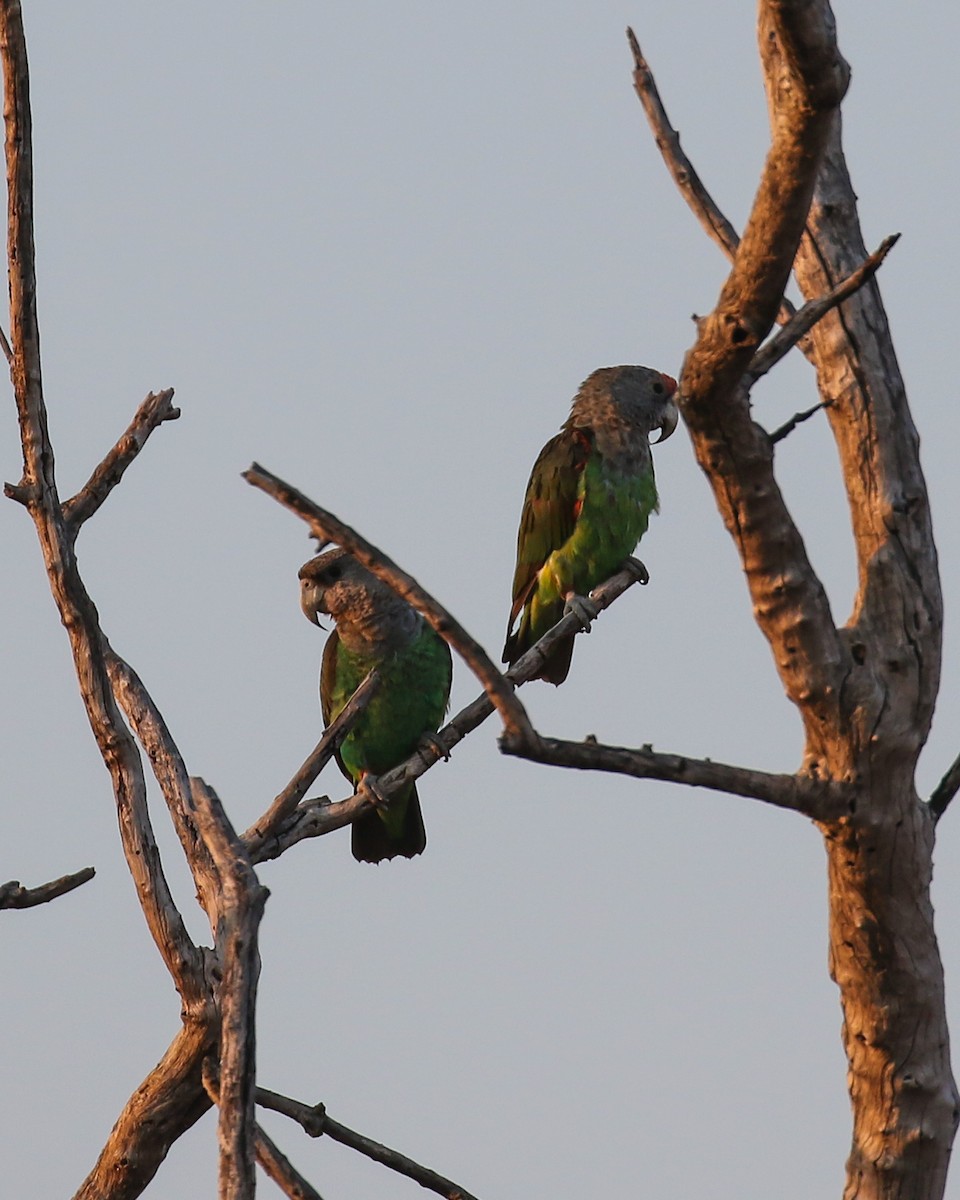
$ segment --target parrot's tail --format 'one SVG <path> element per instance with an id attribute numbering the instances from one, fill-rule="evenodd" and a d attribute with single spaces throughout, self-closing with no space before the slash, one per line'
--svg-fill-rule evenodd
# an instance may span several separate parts
<path id="1" fill-rule="evenodd" d="M 395 797 L 386 809 L 370 812 L 353 823 L 351 847 L 353 856 L 357 861 L 377 863 L 399 856 L 412 858 L 422 853 L 426 845 L 426 834 L 416 788 L 414 784 L 406 797 Z"/>

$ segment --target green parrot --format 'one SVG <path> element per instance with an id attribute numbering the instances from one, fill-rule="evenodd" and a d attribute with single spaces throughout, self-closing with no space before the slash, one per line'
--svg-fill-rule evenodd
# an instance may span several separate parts
<path id="1" fill-rule="evenodd" d="M 658 505 L 649 435 L 659 428 L 662 442 L 675 431 L 679 414 L 674 400 L 677 384 L 673 377 L 643 366 L 627 365 L 598 369 L 583 382 L 561 431 L 544 446 L 534 465 L 527 488 L 518 534 L 517 559 L 503 661 L 512 664 L 571 609 L 577 612 L 586 626 L 597 611 L 585 595 L 617 570 L 637 545 Z M 559 685 L 569 673 L 574 638 L 558 643 L 538 677 Z"/>
<path id="2" fill-rule="evenodd" d="M 452 673 L 450 648 L 411 606 L 343 549 L 333 549 L 311 559 L 300 569 L 301 606 L 309 621 L 319 625 L 318 613 L 327 613 L 337 622 L 324 647 L 320 680 L 321 709 L 325 727 L 335 719 L 370 670 L 377 667 L 382 685 L 336 753 L 340 769 L 356 788 L 366 774 L 378 776 L 398 765 L 414 751 L 423 736 L 436 732 L 447 709 Z M 391 797 L 389 803 L 358 819 L 352 826 L 352 854 L 358 861 L 377 862 L 400 855 L 410 859 L 425 850 L 426 838 L 416 787 L 412 784 L 406 790 Z"/>

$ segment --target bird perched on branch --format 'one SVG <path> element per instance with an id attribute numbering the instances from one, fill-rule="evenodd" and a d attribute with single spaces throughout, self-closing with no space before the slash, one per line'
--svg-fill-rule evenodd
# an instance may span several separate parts
<path id="1" fill-rule="evenodd" d="M 451 651 L 420 614 L 387 585 L 344 550 L 336 548 L 311 559 L 300 569 L 301 606 L 309 621 L 319 625 L 318 613 L 330 614 L 336 624 L 324 647 L 320 681 L 321 709 L 325 727 L 334 720 L 371 669 L 378 668 L 381 685 L 336 754 L 340 769 L 356 788 L 366 775 L 378 776 L 398 765 L 416 749 L 420 739 L 437 731 L 447 707 L 452 677 Z M 416 786 L 412 784 L 352 824 L 352 853 L 358 861 L 377 862 L 397 856 L 413 857 L 425 850 L 426 838 Z"/>
<path id="2" fill-rule="evenodd" d="M 677 384 L 672 377 L 647 367 L 628 365 L 598 369 L 586 379 L 574 400 L 569 418 L 538 455 L 528 484 L 518 532 L 517 560 L 503 661 L 512 664 L 569 611 L 575 611 L 586 629 L 597 608 L 585 595 L 624 564 L 647 528 L 649 516 L 658 506 L 649 434 L 660 429 L 660 442 L 675 431 L 679 413 L 674 400 Z M 555 684 L 563 682 L 569 671 L 574 638 L 559 643 L 544 665 L 539 677 Z"/>

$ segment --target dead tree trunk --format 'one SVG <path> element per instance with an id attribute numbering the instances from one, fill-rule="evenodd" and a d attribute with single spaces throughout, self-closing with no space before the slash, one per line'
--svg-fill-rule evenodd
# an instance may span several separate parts
<path id="1" fill-rule="evenodd" d="M 852 616 L 839 628 L 774 479 L 772 440 L 752 418 L 748 400 L 756 349 L 776 315 L 800 230 L 788 220 L 787 198 L 804 205 L 795 273 L 807 300 L 826 295 L 867 257 L 842 151 L 838 106 L 846 80 L 828 4 L 762 1 L 758 33 L 775 140 L 743 240 L 725 245 L 735 264 L 714 312 L 705 319 L 682 372 L 681 403 L 697 455 L 742 560 L 758 624 L 768 639 L 784 689 L 803 719 L 807 747 L 799 777 L 843 787 L 846 801 L 836 815 L 820 821 L 828 856 L 831 973 L 840 988 L 854 1125 L 845 1200 L 902 1197 L 931 1200 L 941 1197 L 960 1109 L 950 1066 L 943 979 L 929 894 L 936 814 L 915 791 L 915 768 L 930 727 L 940 676 L 942 603 L 927 491 L 918 456 L 918 444 L 878 288 L 873 279 L 815 324 L 804 347 L 829 416 L 849 502 L 860 580 Z M 714 237 L 719 224 L 701 194 L 691 200 Z M 689 172 L 681 181 L 689 197 Z"/>

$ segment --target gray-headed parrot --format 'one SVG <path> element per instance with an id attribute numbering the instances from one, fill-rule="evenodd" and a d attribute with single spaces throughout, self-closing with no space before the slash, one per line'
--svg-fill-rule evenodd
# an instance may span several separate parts
<path id="1" fill-rule="evenodd" d="M 569 605 L 589 616 L 591 606 L 578 603 L 588 592 L 616 571 L 637 546 L 658 503 L 649 435 L 659 429 L 662 442 L 677 428 L 678 412 L 674 400 L 677 384 L 673 377 L 643 366 L 627 365 L 596 370 L 583 382 L 561 431 L 545 445 L 534 465 L 527 488 L 518 534 L 517 561 L 503 662 L 513 663 L 561 618 Z M 558 643 L 539 676 L 557 685 L 568 676 L 574 638 Z"/>
<path id="2" fill-rule="evenodd" d="M 318 613 L 328 613 L 336 623 L 323 651 L 320 685 L 321 710 L 325 726 L 331 723 L 372 668 L 379 669 L 381 686 L 343 742 L 336 756 L 341 771 L 356 787 L 367 773 L 377 777 L 399 764 L 415 750 L 422 737 L 436 732 L 447 708 L 453 667 L 449 648 L 415 609 L 344 550 L 332 549 L 310 560 L 300 570 L 302 610 L 310 621 L 319 625 Z M 397 856 L 413 857 L 425 850 L 426 838 L 416 787 L 412 785 L 352 824 L 352 853 L 358 861 L 377 862 Z"/>

